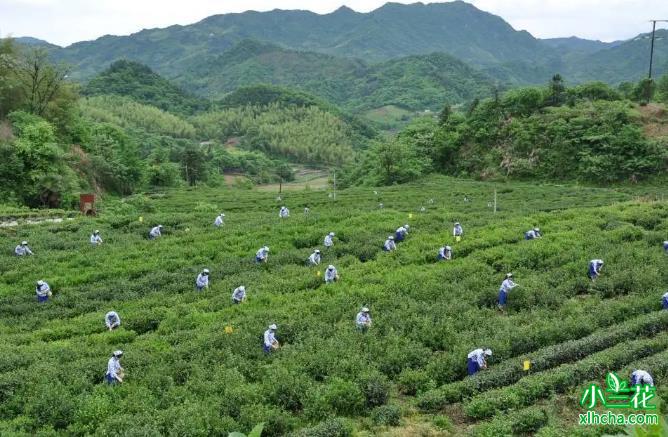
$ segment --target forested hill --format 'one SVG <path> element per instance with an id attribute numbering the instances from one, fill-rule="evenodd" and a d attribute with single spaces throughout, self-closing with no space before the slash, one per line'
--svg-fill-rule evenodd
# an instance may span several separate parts
<path id="1" fill-rule="evenodd" d="M 129 97 L 140 103 L 154 106 L 166 111 L 181 114 L 188 114 L 209 108 L 211 103 L 207 100 L 190 95 L 156 73 L 146 66 L 132 61 L 120 60 L 115 62 L 107 69 L 95 77 L 82 89 L 82 93 L 87 96 L 114 94 Z"/>
<path id="2" fill-rule="evenodd" d="M 413 110 L 439 110 L 445 103 L 456 104 L 487 96 L 495 84 L 489 77 L 451 56 L 441 53 L 411 56 L 370 65 L 362 61 L 317 53 L 289 50 L 267 43 L 251 40 L 244 40 L 221 55 L 205 59 L 174 78 L 176 82 L 199 95 L 219 98 L 240 87 L 258 84 L 271 84 L 298 88 L 353 111 L 372 109 L 388 105 L 395 105 Z"/>

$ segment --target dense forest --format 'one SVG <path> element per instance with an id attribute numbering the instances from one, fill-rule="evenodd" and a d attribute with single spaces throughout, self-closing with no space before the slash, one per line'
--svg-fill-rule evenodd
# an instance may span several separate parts
<path id="1" fill-rule="evenodd" d="M 368 138 L 377 135 L 372 127 L 326 103 L 302 93 L 267 87 L 242 89 L 217 103 L 193 97 L 139 64 L 120 61 L 82 87 L 67 80 L 68 68 L 50 62 L 42 49 L 26 48 L 6 38 L 2 43 L 2 62 L 0 66 L 0 153 L 3 159 L 0 168 L 0 201 L 8 204 L 55 207 L 75 205 L 79 191 L 93 191 L 124 195 L 151 188 L 204 183 L 214 186 L 223 184 L 224 173 L 244 174 L 249 184 L 291 180 L 295 173 L 289 162 L 321 165 L 341 165 L 351 160 L 356 149 L 364 148 Z"/>
<path id="2" fill-rule="evenodd" d="M 636 84 L 625 83 L 616 89 L 598 81 L 567 88 L 561 75 L 555 75 L 547 86 L 518 88 L 482 101 L 475 100 L 460 111 L 453 111 L 447 104 L 437 117 L 419 117 L 391 140 L 375 142 L 354 165 L 346 166 L 342 184 L 389 184 L 408 181 L 433 171 L 466 177 L 485 179 L 517 179 L 577 181 L 596 183 L 635 181 L 665 172 L 668 158 L 668 130 L 661 128 L 658 135 L 649 136 L 644 129 L 640 114 L 650 98 L 668 104 L 668 73 L 655 83 L 646 79 Z M 659 125 L 668 125 L 665 106 L 658 106 Z"/>
<path id="3" fill-rule="evenodd" d="M 140 63 L 120 60 L 83 85 L 68 80 L 68 68 L 51 62 L 44 49 L 19 45 L 9 39 L 2 40 L 0 100 L 0 154 L 0 202 L 36 206 L 73 206 L 79 191 L 92 191 L 126 195 L 145 189 L 192 184 L 224 185 L 224 174 L 243 174 L 248 184 L 292 180 L 296 164 L 340 169 L 340 186 L 402 183 L 433 172 L 483 179 L 510 179 L 574 180 L 592 183 L 635 181 L 662 173 L 666 167 L 666 135 L 646 132 L 642 115 L 648 101 L 668 103 L 668 74 L 654 81 L 626 82 L 614 88 L 598 81 L 569 87 L 558 74 L 546 86 L 515 88 L 504 92 L 491 86 L 485 99 L 476 91 L 465 92 L 468 104 L 452 105 L 452 100 L 438 93 L 441 112 L 406 112 L 413 120 L 400 131 L 379 133 L 378 127 L 389 128 L 357 117 L 325 100 L 301 91 L 269 85 L 242 86 L 214 101 L 189 94 Z M 449 69 L 449 58 L 434 55 L 428 71 L 420 71 L 421 62 L 407 62 L 417 77 L 427 77 Z M 395 84 L 408 97 L 413 89 L 403 79 Z M 390 100 L 394 88 L 376 90 L 387 94 L 373 105 Z M 417 89 L 430 89 L 423 82 Z M 411 105 L 397 101 L 397 107 Z"/>

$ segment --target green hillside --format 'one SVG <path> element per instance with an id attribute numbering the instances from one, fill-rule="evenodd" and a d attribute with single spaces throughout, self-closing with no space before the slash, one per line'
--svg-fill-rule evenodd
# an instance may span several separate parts
<path id="1" fill-rule="evenodd" d="M 650 53 L 650 34 L 642 34 L 637 37 L 619 44 L 613 47 L 600 50 L 590 54 L 573 55 L 568 59 L 566 74 L 575 81 L 591 80 L 595 78 L 601 78 L 610 83 L 616 84 L 622 82 L 639 80 L 647 76 Z M 656 35 L 653 71 L 655 78 L 668 73 L 668 29 L 660 29 L 656 31 Z"/>
<path id="2" fill-rule="evenodd" d="M 102 72 L 90 80 L 82 89 L 82 93 L 87 96 L 104 95 L 117 95 L 129 97 L 140 103 L 151 105 L 166 111 L 181 114 L 189 114 L 206 109 L 211 105 L 209 101 L 188 94 L 170 82 L 154 72 L 148 67 L 138 63 L 124 60 L 120 60 L 115 62 Z"/>
<path id="3" fill-rule="evenodd" d="M 436 54 L 408 57 L 376 64 L 310 52 L 302 52 L 284 49 L 267 43 L 245 40 L 221 55 L 191 67 L 187 72 L 175 78 L 178 83 L 198 94 L 218 98 L 240 87 L 258 84 L 270 84 L 294 87 L 310 93 L 355 112 L 391 105 L 403 107 L 411 110 L 438 109 L 446 102 L 452 104 L 461 103 L 489 95 L 493 86 L 491 79 L 454 58 L 444 54 Z"/>
<path id="4" fill-rule="evenodd" d="M 5 242 L 29 240 L 35 255 L 22 259 L 1 251 L 0 302 L 0 434 L 7 435 L 225 435 L 264 423 L 264 436 L 436 435 L 488 435 L 535 434 L 567 437 L 577 431 L 578 400 L 589 381 L 603 381 L 606 371 L 616 371 L 624 380 L 635 367 L 652 373 L 663 401 L 668 374 L 668 312 L 661 311 L 660 298 L 665 291 L 665 255 L 660 245 L 668 230 L 668 204 L 633 200 L 644 191 L 624 192 L 584 187 L 476 183 L 438 177 L 415 184 L 383 189 L 377 196 L 369 188 L 340 191 L 335 201 L 319 190 L 285 193 L 280 205 L 272 193 L 198 188 L 100 202 L 98 217 L 0 229 Z M 493 349 L 488 369 L 473 377 L 466 376 L 466 353 L 480 346 Z M 116 349 L 123 350 L 124 383 L 109 388 L 103 381 L 109 355 Z M 304 261 L 328 231 L 336 232 L 335 242 L 318 268 L 305 267 Z M 520 286 L 512 291 L 506 313 L 498 312 L 495 303 L 500 281 L 511 270 Z M 381 251 L 383 239 L 405 221 L 411 224 L 411 233 L 394 254 Z M 262 333 L 273 322 L 282 348 L 269 356 L 262 352 Z M 355 330 L 355 315 L 363 305 L 370 307 L 374 325 L 365 333 Z M 594 284 L 586 277 L 587 262 L 593 257 L 604 257 L 606 268 Z M 54 294 L 46 304 L 36 304 L 34 285 L 39 278 L 49 282 Z M 211 270 L 210 289 L 194 291 L 194 278 L 204 267 Z M 111 333 L 102 323 L 106 311 L 117 310 L 123 324 Z M 321 273 L 327 264 L 335 264 L 342 280 L 326 286 Z M 439 264 L 434 258 L 441 244 L 453 245 L 453 261 Z M 543 240 L 523 241 L 522 233 L 538 223 L 543 231 Z M 463 242 L 453 242 L 450 223 L 461 220 L 466 232 Z M 263 244 L 271 248 L 268 264 L 257 265 L 252 257 Z M 232 289 L 244 284 L 248 302 L 232 305 Z M 146 240 L 149 227 L 164 224 L 163 236 L 155 242 Z M 92 229 L 100 229 L 104 245 L 92 248 L 87 241 Z M 281 203 L 293 209 L 292 218 L 279 220 L 277 212 Z M 227 214 L 223 229 L 215 229 L 211 222 L 221 210 Z M 496 188 L 498 214 L 487 206 Z M 524 359 L 534 363 L 530 374 L 521 371 Z M 622 428 L 606 427 L 607 433 L 620 434 Z M 308 204 L 310 218 L 298 212 Z"/>

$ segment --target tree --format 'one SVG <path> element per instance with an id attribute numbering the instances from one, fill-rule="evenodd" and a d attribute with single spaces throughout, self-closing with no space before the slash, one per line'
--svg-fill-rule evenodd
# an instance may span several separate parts
<path id="1" fill-rule="evenodd" d="M 21 94 L 18 79 L 14 73 L 12 66 L 18 53 L 17 48 L 12 39 L 8 38 L 4 39 L 0 39 L 0 119 L 4 118 L 11 112 L 19 108 L 21 100 Z"/>
<path id="2" fill-rule="evenodd" d="M 51 64 L 48 60 L 48 53 L 42 49 L 31 49 L 25 53 L 8 60 L 9 64 L 6 66 L 17 79 L 23 95 L 25 108 L 29 112 L 41 116 L 45 114 L 49 103 L 56 99 L 63 88 L 68 70 L 64 67 Z"/>
<path id="3" fill-rule="evenodd" d="M 552 78 L 549 84 L 549 90 L 548 105 L 553 106 L 559 106 L 564 103 L 565 97 L 565 93 L 566 89 L 562 78 L 559 74 L 555 74 Z"/>
<path id="4" fill-rule="evenodd" d="M 422 175 L 431 162 L 429 158 L 419 157 L 414 146 L 408 141 L 397 138 L 385 141 L 378 141 L 373 145 L 371 150 L 375 159 L 378 182 L 385 185 L 410 181 Z"/>
<path id="5" fill-rule="evenodd" d="M 449 104 L 446 104 L 443 108 L 439 115 L 439 125 L 442 126 L 446 125 L 452 112 L 452 110 Z"/>
<path id="6" fill-rule="evenodd" d="M 633 90 L 633 96 L 634 100 L 640 103 L 641 105 L 649 103 L 653 96 L 655 89 L 656 85 L 652 79 L 648 78 L 644 78 L 636 84 Z"/>
<path id="7" fill-rule="evenodd" d="M 196 184 L 199 181 L 204 181 L 207 179 L 206 156 L 197 146 L 191 144 L 184 149 L 181 155 L 181 162 L 184 178 L 191 186 Z"/>
<path id="8" fill-rule="evenodd" d="M 664 103 L 668 103 L 668 73 L 666 73 L 657 81 L 656 86 L 656 97 L 657 101 Z"/>

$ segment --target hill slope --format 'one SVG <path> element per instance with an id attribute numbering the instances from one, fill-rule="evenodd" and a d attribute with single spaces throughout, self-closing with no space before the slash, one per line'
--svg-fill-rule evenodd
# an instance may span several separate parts
<path id="1" fill-rule="evenodd" d="M 53 53 L 55 57 L 73 64 L 78 78 L 89 77 L 116 59 L 127 58 L 146 64 L 168 77 L 173 77 L 206 57 L 220 54 L 244 39 L 251 38 L 276 43 L 283 47 L 375 61 L 405 56 L 438 52 L 448 53 L 475 66 L 483 66 L 516 61 L 534 63 L 556 58 L 554 50 L 524 31 L 516 31 L 500 17 L 484 12 L 467 3 L 459 2 L 405 5 L 390 3 L 369 13 L 358 13 L 344 7 L 330 14 L 320 15 L 306 11 L 290 11 L 250 12 L 212 16 L 189 26 L 173 26 L 163 29 L 149 29 L 127 36 L 104 36 L 94 41 L 80 42 Z"/>
<path id="2" fill-rule="evenodd" d="M 360 61 L 311 52 L 303 52 L 285 49 L 270 44 L 249 40 L 244 40 L 218 57 L 207 59 L 174 79 L 198 94 L 217 98 L 240 87 L 258 84 L 269 84 L 296 87 L 354 111 L 376 108 L 391 104 L 415 110 L 426 108 L 437 110 L 446 102 L 454 104 L 489 95 L 493 85 L 491 79 L 451 56 L 440 53 L 427 55 L 412 56 L 370 65 Z"/>
<path id="3" fill-rule="evenodd" d="M 206 100 L 189 95 L 166 79 L 155 73 L 147 66 L 135 62 L 120 60 L 115 62 L 107 69 L 95 77 L 82 89 L 82 93 L 89 96 L 110 94 L 130 97 L 137 102 L 157 107 L 168 112 L 181 113 L 190 113 L 208 108 L 211 104 Z"/>

